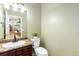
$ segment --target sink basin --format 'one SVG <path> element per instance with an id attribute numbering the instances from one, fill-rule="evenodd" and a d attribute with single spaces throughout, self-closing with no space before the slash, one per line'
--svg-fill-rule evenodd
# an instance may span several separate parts
<path id="1" fill-rule="evenodd" d="M 2 45 L 3 48 L 16 48 L 22 46 L 23 46 L 23 44 L 27 42 L 24 41 L 20 41 L 16 42 L 9 42 Z"/>

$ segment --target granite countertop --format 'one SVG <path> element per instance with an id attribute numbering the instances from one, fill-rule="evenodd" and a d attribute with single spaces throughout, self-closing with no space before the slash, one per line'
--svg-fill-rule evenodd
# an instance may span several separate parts
<path id="1" fill-rule="evenodd" d="M 8 51 L 14 49 L 17 49 L 15 48 L 10 49 L 12 48 L 3 48 L 2 45 L 6 43 L 0 43 L 0 53 Z M 27 43 L 23 43 L 25 44 L 21 46 L 21 47 L 25 46 L 32 45 L 32 43 L 30 39 L 26 39 L 22 41 L 24 41 Z M 16 47 L 19 48 L 20 48 L 20 47 Z"/>

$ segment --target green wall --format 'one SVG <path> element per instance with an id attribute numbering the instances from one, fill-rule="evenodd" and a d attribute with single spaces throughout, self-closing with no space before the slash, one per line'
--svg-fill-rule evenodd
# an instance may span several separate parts
<path id="1" fill-rule="evenodd" d="M 28 37 L 32 37 L 32 34 L 35 32 L 39 33 L 39 36 L 41 36 L 41 4 L 39 3 L 27 3 L 26 5 L 25 3 L 27 10 L 27 35 Z"/>
<path id="2" fill-rule="evenodd" d="M 3 14 L 2 5 L 0 3 L 0 22 L 3 21 Z M 3 35 L 4 31 L 3 33 L 4 28 L 2 24 L 0 24 L 0 39 L 3 38 Z"/>
<path id="3" fill-rule="evenodd" d="M 41 30 L 42 36 L 42 40 L 44 47 L 46 47 L 48 51 L 49 55 L 54 56 L 79 56 L 79 5 L 78 3 L 74 4 L 76 3 L 68 3 L 64 4 L 60 3 L 53 3 L 51 4 L 42 4 L 42 10 L 41 8 L 42 13 L 41 11 L 42 15 L 41 13 L 42 18 L 41 16 L 42 22 Z"/>

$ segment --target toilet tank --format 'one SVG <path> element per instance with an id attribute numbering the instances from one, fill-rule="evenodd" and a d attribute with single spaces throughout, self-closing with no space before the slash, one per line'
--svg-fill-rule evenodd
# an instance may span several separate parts
<path id="1" fill-rule="evenodd" d="M 33 48 L 36 48 L 40 46 L 40 38 L 33 38 L 32 41 Z"/>

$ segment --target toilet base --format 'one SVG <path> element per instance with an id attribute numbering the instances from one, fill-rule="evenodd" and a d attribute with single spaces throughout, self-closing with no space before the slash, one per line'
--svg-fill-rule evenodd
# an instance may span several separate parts
<path id="1" fill-rule="evenodd" d="M 46 49 L 42 47 L 38 47 L 34 49 L 36 55 L 39 56 L 48 56 L 48 53 Z"/>

